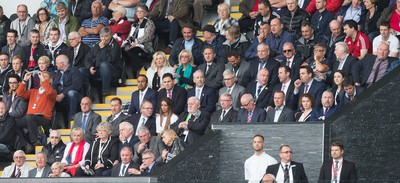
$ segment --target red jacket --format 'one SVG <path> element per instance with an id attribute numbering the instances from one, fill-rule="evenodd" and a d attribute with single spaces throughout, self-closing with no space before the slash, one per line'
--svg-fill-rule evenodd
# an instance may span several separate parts
<path id="1" fill-rule="evenodd" d="M 335 15 L 336 15 L 337 11 L 338 12 L 342 5 L 344 0 L 327 0 L 326 7 L 327 10 L 331 13 Z M 316 1 L 315 0 L 311 0 L 310 4 L 307 6 L 306 11 L 311 15 L 313 15 L 316 10 L 316 4 L 315 6 Z"/>

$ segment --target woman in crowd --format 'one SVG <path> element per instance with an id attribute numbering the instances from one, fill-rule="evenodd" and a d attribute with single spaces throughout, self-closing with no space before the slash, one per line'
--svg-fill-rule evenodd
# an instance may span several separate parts
<path id="1" fill-rule="evenodd" d="M 344 91 L 343 83 L 346 77 L 344 72 L 342 70 L 338 70 L 334 73 L 333 82 L 332 91 L 334 95 L 335 102 L 335 106 L 336 105 L 340 102 L 338 97 L 340 92 Z"/>
<path id="2" fill-rule="evenodd" d="M 225 30 L 229 27 L 232 26 L 238 26 L 238 24 L 237 20 L 231 17 L 230 18 L 231 9 L 230 5 L 226 3 L 223 3 L 219 4 L 217 9 L 218 15 L 219 18 L 213 23 L 213 27 L 214 26 L 216 31 L 220 33 L 218 34 L 225 36 L 226 34 Z"/>
<path id="3" fill-rule="evenodd" d="M 184 147 L 179 138 L 175 132 L 175 131 L 171 129 L 166 129 L 168 130 L 164 130 L 161 135 L 162 140 L 163 144 L 164 142 L 165 148 L 163 151 L 161 156 L 164 162 L 166 163 L 176 156 L 177 155 L 184 150 Z"/>
<path id="4" fill-rule="evenodd" d="M 153 54 L 153 59 L 151 65 L 151 66 L 147 71 L 146 75 L 148 79 L 148 86 L 153 89 L 157 91 L 162 88 L 162 77 L 165 73 L 169 73 L 173 74 L 174 72 L 174 68 L 170 66 L 169 62 L 167 60 L 165 53 L 161 51 L 157 51 L 157 52 Z"/>
<path id="5" fill-rule="evenodd" d="M 82 129 L 83 128 L 78 127 L 71 129 L 71 138 L 72 142 L 68 143 L 65 149 L 63 158 L 61 162 L 65 168 L 65 171 L 71 175 L 72 176 L 79 176 L 83 175 L 82 167 L 83 169 L 85 164 L 85 159 L 84 159 L 90 147 L 90 144 L 84 141 L 84 133 Z M 81 174 L 76 174 L 77 170 L 81 170 Z"/>
<path id="6" fill-rule="evenodd" d="M 304 93 L 306 94 L 302 94 L 299 99 L 300 107 L 301 112 L 299 112 L 295 114 L 295 118 L 297 122 L 305 122 L 310 120 L 310 115 L 311 117 L 312 110 L 315 106 L 315 101 L 314 97 L 310 94 L 308 93 Z"/>
<path id="7" fill-rule="evenodd" d="M 39 8 L 37 11 L 36 15 L 37 17 L 37 21 L 35 25 L 35 29 L 36 29 L 39 31 L 40 35 L 40 41 L 43 45 L 47 45 L 49 41 L 49 35 L 50 29 L 54 28 L 55 26 L 55 25 L 54 21 L 50 19 L 50 15 L 49 11 L 45 8 Z"/>
<path id="8" fill-rule="evenodd" d="M 126 12 L 125 8 L 121 7 L 116 7 L 113 11 L 113 17 L 110 21 L 109 27 L 112 32 L 113 37 L 117 42 L 121 47 L 123 41 L 127 38 L 130 31 L 130 23 L 127 19 L 126 16 Z"/>
<path id="9" fill-rule="evenodd" d="M 194 64 L 194 59 L 192 54 L 191 51 L 187 50 L 182 50 L 179 55 L 179 63 L 178 67 L 177 67 L 174 75 L 175 79 L 174 83 L 178 86 L 185 88 L 187 90 L 191 88 L 194 84 L 193 80 L 193 76 L 192 76 L 195 70 L 197 69 Z"/>
<path id="10" fill-rule="evenodd" d="M 115 160 L 118 160 L 119 156 L 119 140 L 111 137 L 112 131 L 112 124 L 105 122 L 101 123 L 96 127 L 98 138 L 96 138 L 85 157 L 85 171 L 94 171 L 94 176 L 103 176 L 103 172 L 112 168 Z"/>
<path id="11" fill-rule="evenodd" d="M 114 0 L 108 5 L 108 9 L 116 11 L 115 10 L 115 9 L 120 8 L 124 8 L 126 12 L 126 16 L 130 22 L 133 22 L 137 6 L 141 1 L 135 0 Z"/>
<path id="12" fill-rule="evenodd" d="M 178 116 L 177 115 L 173 113 L 173 103 L 171 99 L 166 97 L 161 100 L 161 101 L 158 114 L 156 114 L 156 131 L 159 136 L 163 130 L 166 130 L 170 128 L 170 126 L 178 120 Z"/>
<path id="13" fill-rule="evenodd" d="M 369 39 L 371 43 L 375 37 L 379 35 L 379 30 L 376 24 L 378 20 L 381 15 L 381 12 L 377 11 L 378 9 L 376 5 L 377 1 L 378 0 L 364 0 L 364 4 L 366 8 L 368 11 L 366 16 L 366 20 L 363 26 L 362 27 L 362 31 L 366 34 L 367 34 Z"/>
<path id="14" fill-rule="evenodd" d="M 147 61 L 147 57 L 154 52 L 152 40 L 154 39 L 155 26 L 152 20 L 145 17 L 148 15 L 148 7 L 144 4 L 138 4 L 136 13 L 137 19 L 133 23 L 128 38 L 124 41 L 123 46 L 125 52 L 124 54 L 127 62 L 130 62 L 132 68 L 132 72 L 135 78 L 138 70 L 143 66 L 143 62 Z"/>
<path id="15" fill-rule="evenodd" d="M 62 171 L 64 171 L 64 165 L 60 162 L 54 162 L 51 167 L 52 171 L 53 172 L 49 174 L 49 177 L 53 177 L 57 178 L 64 177 L 72 177 L 67 173 Z"/>

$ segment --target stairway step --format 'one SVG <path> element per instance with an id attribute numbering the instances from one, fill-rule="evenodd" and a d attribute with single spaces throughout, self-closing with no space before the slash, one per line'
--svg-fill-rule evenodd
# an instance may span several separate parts
<path id="1" fill-rule="evenodd" d="M 136 86 L 137 84 L 137 79 L 127 79 L 125 83 L 127 86 Z"/>
<path id="2" fill-rule="evenodd" d="M 33 161 L 31 160 L 28 161 L 27 159 L 26 163 L 34 167 L 36 167 L 36 162 L 34 159 Z"/>
<path id="3" fill-rule="evenodd" d="M 239 6 L 232 6 L 231 9 L 231 13 L 234 13 L 239 12 Z"/>
<path id="4" fill-rule="evenodd" d="M 36 155 L 34 154 L 26 154 L 25 157 L 26 155 L 26 160 L 30 160 L 33 161 L 31 160 L 35 161 L 36 157 Z"/>
<path id="5" fill-rule="evenodd" d="M 117 94 L 118 96 L 123 95 L 131 95 L 134 91 L 138 90 L 138 87 L 136 86 L 129 86 L 127 87 L 118 87 L 117 90 Z"/>
<path id="6" fill-rule="evenodd" d="M 106 103 L 105 104 L 101 103 L 103 104 L 93 104 L 93 106 L 92 110 L 96 111 L 109 110 L 110 110 L 110 104 Z"/>
<path id="7" fill-rule="evenodd" d="M 61 136 L 70 136 L 71 129 L 59 129 L 61 134 Z"/>
<path id="8" fill-rule="evenodd" d="M 35 154 L 42 151 L 43 146 L 35 146 Z"/>
<path id="9" fill-rule="evenodd" d="M 111 111 L 96 111 L 96 113 L 97 113 L 101 116 L 102 120 L 102 121 L 106 121 L 107 117 L 108 117 L 112 114 Z"/>
<path id="10" fill-rule="evenodd" d="M 131 101 L 131 95 L 112 95 L 105 97 L 105 102 L 108 103 L 109 103 L 112 98 L 117 97 L 121 99 L 123 104 L 125 104 Z"/>
<path id="11" fill-rule="evenodd" d="M 234 13 L 230 13 L 232 14 L 230 15 L 232 18 L 239 19 L 242 15 L 242 13 L 238 12 Z"/>

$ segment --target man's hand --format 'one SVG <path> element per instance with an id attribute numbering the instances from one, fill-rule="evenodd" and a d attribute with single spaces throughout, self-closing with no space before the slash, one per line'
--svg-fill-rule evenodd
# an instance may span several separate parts
<path id="1" fill-rule="evenodd" d="M 26 81 L 27 81 L 31 78 L 32 74 L 32 72 L 27 72 L 25 75 L 23 80 Z M 39 73 L 41 73 L 40 71 Z M 40 79 L 40 76 L 39 77 Z"/>
<path id="2" fill-rule="evenodd" d="M 171 15 L 167 15 L 169 16 L 167 17 L 170 22 L 172 22 L 175 18 L 175 17 Z"/>
<path id="3" fill-rule="evenodd" d="M 128 168 L 127 172 L 130 174 L 136 175 L 140 175 L 141 173 L 138 169 L 134 168 Z"/>
<path id="4" fill-rule="evenodd" d="M 142 143 L 140 144 L 139 144 L 137 152 L 140 154 L 146 147 L 147 146 L 146 143 Z"/>
<path id="5" fill-rule="evenodd" d="M 297 90 L 298 91 L 300 87 L 300 86 L 302 83 L 300 79 L 298 79 L 294 82 L 295 90 Z"/>
<path id="6" fill-rule="evenodd" d="M 64 95 L 62 92 L 60 95 L 59 93 L 56 97 L 56 101 L 58 102 L 61 102 L 63 100 L 64 96 Z"/>

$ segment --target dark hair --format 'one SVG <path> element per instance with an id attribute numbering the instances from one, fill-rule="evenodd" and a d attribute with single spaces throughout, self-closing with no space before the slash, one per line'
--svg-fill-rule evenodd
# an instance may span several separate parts
<path id="1" fill-rule="evenodd" d="M 48 10 L 44 7 L 40 8 L 39 8 L 36 13 L 37 21 L 37 23 L 41 23 L 39 17 L 39 12 L 43 10 L 45 11 L 46 17 L 47 15 L 46 21 L 49 21 L 50 19 L 50 14 Z"/>
<path id="2" fill-rule="evenodd" d="M 314 96 L 309 93 L 306 93 L 302 94 L 299 98 L 299 103 L 298 101 L 300 109 L 304 110 L 303 105 L 302 107 L 302 102 L 301 102 L 303 98 L 309 98 L 311 103 L 311 108 L 314 108 L 315 106 L 315 100 Z"/>
<path id="3" fill-rule="evenodd" d="M 13 78 L 17 79 L 18 82 L 21 82 L 22 81 L 21 77 L 18 76 L 20 75 L 14 74 L 10 74 L 7 79 L 8 82 L 9 78 Z"/>
<path id="4" fill-rule="evenodd" d="M 195 34 L 196 36 L 196 30 L 193 24 L 189 23 L 187 23 L 183 25 L 181 30 L 185 29 L 183 28 L 188 28 L 192 30 L 194 36 Z"/>
<path id="5" fill-rule="evenodd" d="M 240 54 L 236 51 L 234 50 L 232 50 L 228 52 L 227 57 L 227 58 L 231 57 L 240 58 Z"/>
<path id="6" fill-rule="evenodd" d="M 174 78 L 172 74 L 170 73 L 166 73 L 162 76 L 162 80 L 165 78 L 170 77 L 173 81 Z"/>
<path id="7" fill-rule="evenodd" d="M 385 21 L 384 21 L 380 23 L 380 26 L 384 26 L 389 28 L 390 30 L 390 26 L 389 22 Z"/>
<path id="8" fill-rule="evenodd" d="M 54 27 L 50 29 L 50 33 L 52 31 L 57 31 L 60 36 L 60 30 L 58 28 Z"/>
<path id="9" fill-rule="evenodd" d="M 253 136 L 253 139 L 257 137 L 263 138 L 262 139 L 264 142 L 264 136 L 261 135 L 261 134 L 257 134 Z"/>
<path id="10" fill-rule="evenodd" d="M 285 145 L 281 145 L 279 149 L 279 152 L 281 152 L 282 148 L 285 147 L 292 148 L 288 145 L 284 144 Z"/>
<path id="11" fill-rule="evenodd" d="M 356 30 L 357 30 L 358 26 L 357 22 L 351 19 L 350 20 L 346 20 L 343 24 L 343 26 L 347 26 L 346 25 L 350 28 L 352 28 Z"/>
<path id="12" fill-rule="evenodd" d="M 214 54 L 215 52 L 214 48 L 208 45 L 206 45 L 203 50 L 203 51 L 207 49 L 211 49 Z"/>
<path id="13" fill-rule="evenodd" d="M 269 1 L 270 0 L 260 0 L 259 3 L 259 4 L 263 4 L 264 6 L 268 7 L 272 15 L 272 7 Z"/>
<path id="14" fill-rule="evenodd" d="M 307 74 L 311 74 L 309 73 L 313 74 L 313 70 L 310 66 L 306 65 L 302 65 L 304 66 L 300 66 L 300 69 L 306 69 L 307 73 Z"/>
<path id="15" fill-rule="evenodd" d="M 355 85 L 354 81 L 350 78 L 346 78 L 343 82 L 342 86 L 344 87 L 347 86 L 354 86 Z"/>
<path id="16" fill-rule="evenodd" d="M 307 21 L 303 22 L 301 25 L 301 27 L 304 27 L 309 26 L 312 30 L 313 28 L 313 27 L 311 23 Z"/>
<path id="17" fill-rule="evenodd" d="M 277 92 L 278 93 L 282 94 L 284 99 L 286 98 L 285 95 L 285 93 L 283 91 L 279 90 L 278 90 L 274 92 L 274 96 Z"/>
<path id="18" fill-rule="evenodd" d="M 137 78 L 142 77 L 144 77 L 146 81 L 146 83 L 148 83 L 148 79 L 146 75 L 140 74 L 140 76 L 139 74 Z M 142 101 L 142 103 L 143 103 L 143 102 Z"/>
<path id="19" fill-rule="evenodd" d="M 340 73 L 343 77 L 344 78 L 346 79 L 347 78 L 345 72 L 341 70 L 338 70 L 334 72 L 333 75 L 333 77 L 335 73 Z M 333 81 L 331 82 L 335 85 L 336 85 L 334 81 L 334 76 L 332 79 Z M 342 82 L 342 86 L 345 86 L 343 84 Z"/>
<path id="20" fill-rule="evenodd" d="M 331 145 L 331 147 L 336 146 L 337 146 L 342 150 L 344 150 L 344 146 L 342 142 L 338 141 L 333 141 Z"/>
<path id="21" fill-rule="evenodd" d="M 17 30 L 11 29 L 10 29 L 6 32 L 9 33 L 14 33 L 14 36 L 17 37 L 18 37 L 18 33 Z"/>
<path id="22" fill-rule="evenodd" d="M 166 117 L 166 121 L 164 125 L 165 126 L 162 126 L 164 130 L 169 129 L 171 122 L 171 117 L 173 113 L 173 102 L 170 98 L 166 97 L 164 97 L 159 104 L 160 123 L 161 124 L 163 124 L 163 119 L 164 115 Z M 169 109 L 168 110 L 166 114 L 162 112 L 161 107 L 161 103 L 165 101 Z"/>
<path id="23" fill-rule="evenodd" d="M 143 3 L 139 3 L 137 6 L 137 8 L 141 8 L 141 9 L 146 11 L 144 12 L 149 12 L 149 10 L 147 6 Z"/>
<path id="24" fill-rule="evenodd" d="M 7 55 L 5 56 L 9 57 L 9 54 L 6 52 L 0 52 L 0 56 L 3 55 Z"/>
<path id="25" fill-rule="evenodd" d="M 110 103 L 114 101 L 118 101 L 120 105 L 122 105 L 122 101 L 119 97 L 115 97 L 111 99 L 110 102 Z"/>
<path id="26" fill-rule="evenodd" d="M 290 77 L 292 73 L 290 72 L 292 72 L 290 67 L 288 66 L 281 66 L 278 68 L 284 68 L 285 72 L 290 74 L 289 75 Z"/>

